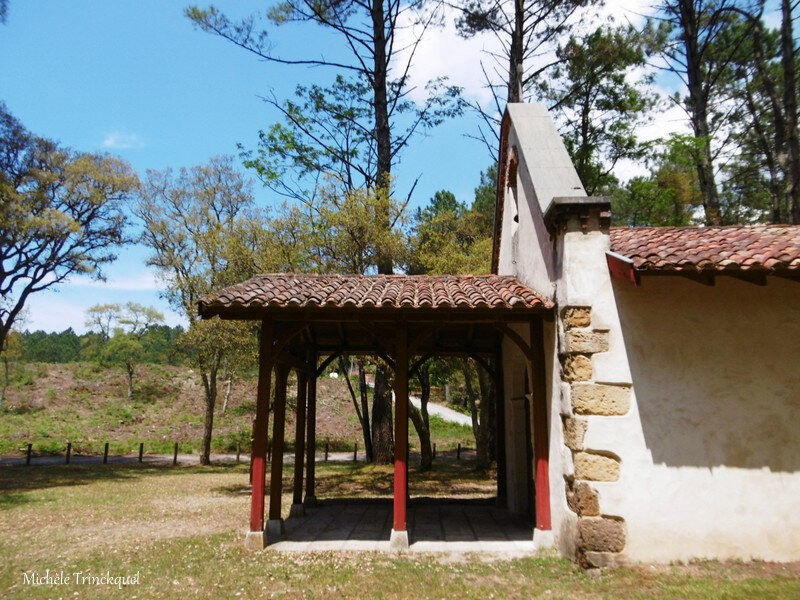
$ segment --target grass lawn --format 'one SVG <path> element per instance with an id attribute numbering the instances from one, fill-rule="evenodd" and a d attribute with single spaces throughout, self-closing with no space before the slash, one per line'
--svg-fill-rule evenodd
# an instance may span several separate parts
<path id="1" fill-rule="evenodd" d="M 364 553 L 280 554 L 274 551 L 246 552 L 242 546 L 249 510 L 246 466 L 174 468 L 139 465 L 52 466 L 0 468 L 0 598 L 113 597 L 136 598 L 329 597 L 366 598 L 590 598 L 594 597 L 671 598 L 795 598 L 800 597 L 798 565 L 702 563 L 669 567 L 645 566 L 588 574 L 556 555 L 514 560 L 490 560 L 474 556 L 398 556 Z M 387 494 L 391 489 L 391 467 L 328 463 L 318 465 L 318 496 Z M 492 481 L 470 469 L 466 462 L 440 461 L 432 474 L 410 474 L 412 492 L 427 495 L 457 491 L 468 496 L 491 493 Z M 69 584 L 54 587 L 25 585 L 22 573 L 48 569 L 70 575 L 75 572 L 121 576 L 139 574 L 139 584 L 125 588 Z M 292 468 L 286 469 L 285 490 L 289 489 Z M 284 496 L 284 508 L 288 510 L 290 497 Z"/>

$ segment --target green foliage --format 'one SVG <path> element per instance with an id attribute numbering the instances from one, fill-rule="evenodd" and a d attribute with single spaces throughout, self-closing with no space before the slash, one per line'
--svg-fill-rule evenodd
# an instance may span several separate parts
<path id="1" fill-rule="evenodd" d="M 463 273 L 481 274 L 489 272 L 490 268 L 492 236 L 491 222 L 487 218 L 485 212 L 475 209 L 468 209 L 463 203 L 459 202 L 451 192 L 443 190 L 436 193 L 427 207 L 421 208 L 417 211 L 414 228 L 411 257 L 408 267 L 410 273 L 456 274 Z M 481 185 L 476 190 L 476 199 L 473 205 L 484 207 L 489 172 L 481 175 L 482 179 Z M 494 211 L 492 204 L 492 216 Z"/>
<path id="2" fill-rule="evenodd" d="M 656 154 L 650 165 L 652 175 L 641 177 L 635 177 L 624 186 L 613 191 L 612 199 L 612 217 L 615 224 L 629 226 L 654 225 L 663 225 L 680 226 L 692 224 L 702 205 L 702 197 L 697 179 L 697 172 L 694 166 L 696 154 L 702 150 L 703 142 L 691 136 L 673 135 L 663 143 L 663 149 Z"/>
<path id="3" fill-rule="evenodd" d="M 650 111 L 657 101 L 653 95 L 645 91 L 652 77 L 631 78 L 630 72 L 644 67 L 658 36 L 648 29 L 640 31 L 630 26 L 613 28 L 602 26 L 584 38 L 572 36 L 556 51 L 558 62 L 538 84 L 538 94 L 551 103 L 551 110 L 560 113 L 562 135 L 586 191 L 590 195 L 605 191 L 616 182 L 612 172 L 616 164 L 623 159 L 640 159 L 647 148 L 637 141 L 636 130 L 650 119 Z"/>
<path id="4" fill-rule="evenodd" d="M 74 274 L 86 274 L 98 278 L 102 277 L 102 267 L 115 259 L 114 249 L 125 242 L 124 230 L 126 219 L 123 208 L 137 185 L 137 177 L 128 164 L 110 156 L 79 153 L 59 147 L 55 142 L 31 134 L 0 104 L 0 205 L 0 262 L 3 266 L 0 278 L 0 346 L 23 308 L 29 295 L 55 286 Z"/>

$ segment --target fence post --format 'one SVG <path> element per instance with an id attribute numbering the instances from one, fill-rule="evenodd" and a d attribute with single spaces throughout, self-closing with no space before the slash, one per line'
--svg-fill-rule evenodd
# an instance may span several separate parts
<path id="1" fill-rule="evenodd" d="M 435 459 L 436 457 L 436 443 L 434 443 L 433 446 L 432 455 L 432 459 Z"/>
<path id="2" fill-rule="evenodd" d="M 105 442 L 104 447 L 104 451 L 103 464 L 107 464 L 108 460 L 109 442 Z"/>
<path id="3" fill-rule="evenodd" d="M 461 444 L 459 441 L 457 448 L 457 460 L 460 460 L 461 454 Z"/>
<path id="4" fill-rule="evenodd" d="M 173 462 L 173 466 L 177 466 L 178 446 L 178 442 L 175 442 L 174 447 Z"/>
<path id="5" fill-rule="evenodd" d="M 357 461 L 357 451 L 358 447 L 357 440 L 354 444 L 354 448 L 353 461 Z"/>
<path id="6" fill-rule="evenodd" d="M 328 461 L 329 449 L 329 440 L 326 439 L 325 445 L 324 460 L 325 461 L 327 462 Z"/>
<path id="7" fill-rule="evenodd" d="M 143 461 L 143 449 L 144 445 L 143 442 L 140 442 L 139 448 L 138 461 L 140 463 L 144 462 Z"/>
<path id="8" fill-rule="evenodd" d="M 32 449 L 32 443 L 28 443 L 27 445 L 26 464 L 26 465 L 30 465 L 31 461 Z"/>
<path id="9" fill-rule="evenodd" d="M 241 442 L 237 441 L 236 458 L 236 463 L 239 464 L 240 460 L 241 446 Z"/>
<path id="10" fill-rule="evenodd" d="M 70 463 L 71 451 L 71 442 L 67 442 L 66 451 L 65 464 L 69 464 Z"/>

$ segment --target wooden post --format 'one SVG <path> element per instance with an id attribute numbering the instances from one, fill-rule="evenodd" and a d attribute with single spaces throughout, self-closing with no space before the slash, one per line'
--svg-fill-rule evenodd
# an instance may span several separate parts
<path id="1" fill-rule="evenodd" d="M 173 467 L 177 465 L 178 449 L 178 442 L 175 442 L 174 445 L 173 463 Z"/>
<path id="2" fill-rule="evenodd" d="M 66 450 L 65 463 L 65 464 L 69 464 L 70 463 L 71 451 L 71 442 L 67 442 Z"/>
<path id="3" fill-rule="evenodd" d="M 461 444 L 459 441 L 457 448 L 457 460 L 460 460 L 461 456 Z"/>
<path id="4" fill-rule="evenodd" d="M 141 463 L 143 462 L 143 452 L 144 444 L 142 443 L 140 443 L 139 448 L 138 458 L 138 462 Z"/>
<path id="5" fill-rule="evenodd" d="M 289 369 L 288 365 L 279 363 L 276 368 L 273 428 L 272 442 L 273 442 L 272 454 L 270 488 L 269 521 L 274 522 L 280 527 L 281 519 L 281 503 L 285 422 L 286 392 Z M 279 534 L 281 529 L 273 530 L 273 534 Z M 273 527 L 268 522 L 268 528 Z"/>
<path id="6" fill-rule="evenodd" d="M 297 397 L 294 455 L 294 472 L 292 510 L 297 514 L 302 514 L 303 474 L 304 468 L 306 403 L 307 397 L 308 377 L 305 371 L 297 371 Z"/>
<path id="7" fill-rule="evenodd" d="M 549 494 L 549 443 L 546 392 L 546 375 L 544 357 L 544 345 L 543 324 L 541 319 L 534 319 L 530 326 L 531 367 L 532 379 L 532 405 L 534 438 L 535 486 L 536 528 L 542 530 L 551 530 L 551 518 Z"/>
<path id="8" fill-rule="evenodd" d="M 506 447 L 505 432 L 505 400 L 502 343 L 495 355 L 495 373 L 496 429 L 497 493 L 497 502 L 498 506 L 505 507 L 507 503 Z"/>
<path id="9" fill-rule="evenodd" d="M 306 444 L 307 448 L 306 465 L 306 486 L 304 502 L 304 506 L 316 506 L 315 485 L 316 434 L 316 399 L 317 367 L 318 357 L 316 351 L 312 348 L 309 361 L 310 369 L 308 382 L 307 405 L 307 421 Z"/>
<path id="10" fill-rule="evenodd" d="M 436 443 L 433 444 L 432 455 L 432 459 L 435 459 L 436 457 Z"/>
<path id="11" fill-rule="evenodd" d="M 395 371 L 395 451 L 394 474 L 393 521 L 392 538 L 390 542 L 393 547 L 399 549 L 408 549 L 408 541 L 406 521 L 407 503 L 407 459 L 408 437 L 408 371 L 407 326 L 404 322 L 398 324 L 396 330 Z"/>
<path id="12" fill-rule="evenodd" d="M 325 442 L 324 453 L 324 461 L 327 462 L 329 457 L 329 441 L 327 438 Z"/>
<path id="13" fill-rule="evenodd" d="M 251 453 L 251 510 L 249 531 L 246 538 L 246 546 L 252 548 L 263 548 L 266 541 L 263 534 L 264 526 L 264 506 L 269 407 L 273 359 L 272 355 L 274 326 L 272 320 L 262 319 L 259 346 L 259 369 L 256 402 L 256 416 L 253 422 L 253 431 Z"/>
<path id="14" fill-rule="evenodd" d="M 30 465 L 31 464 L 32 450 L 32 443 L 28 443 L 27 446 L 26 461 L 26 465 Z"/>
<path id="15" fill-rule="evenodd" d="M 357 461 L 357 457 L 358 445 L 357 441 L 355 442 L 354 443 L 354 447 L 353 460 L 354 462 Z"/>
<path id="16" fill-rule="evenodd" d="M 109 443 L 105 441 L 104 448 L 103 464 L 107 464 L 108 460 Z"/>

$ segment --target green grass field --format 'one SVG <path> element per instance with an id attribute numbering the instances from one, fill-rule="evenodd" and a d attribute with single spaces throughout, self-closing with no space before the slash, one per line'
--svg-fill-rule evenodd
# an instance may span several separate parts
<path id="1" fill-rule="evenodd" d="M 562 558 L 550 555 L 513 560 L 490 560 L 481 556 L 393 555 L 369 553 L 316 553 L 282 554 L 269 550 L 248 553 L 242 546 L 249 510 L 246 466 L 173 468 L 136 465 L 79 466 L 7 467 L 0 470 L 0 598 L 244 598 L 267 597 L 304 598 L 728 598 L 800 598 L 797 565 L 700 563 L 681 566 L 641 566 L 588 574 Z M 391 489 L 391 467 L 327 463 L 318 465 L 318 496 L 383 494 Z M 430 475 L 411 474 L 412 490 L 426 495 L 454 485 L 462 494 L 481 494 L 491 489 L 491 481 L 473 471 L 469 464 L 441 461 Z M 25 584 L 24 573 L 45 571 L 120 576 L 139 574 L 139 583 L 123 589 L 104 585 L 33 586 Z M 289 490 L 292 469 L 287 469 L 283 490 Z M 288 511 L 290 497 L 284 496 L 284 507 Z"/>

